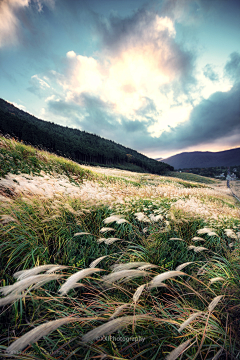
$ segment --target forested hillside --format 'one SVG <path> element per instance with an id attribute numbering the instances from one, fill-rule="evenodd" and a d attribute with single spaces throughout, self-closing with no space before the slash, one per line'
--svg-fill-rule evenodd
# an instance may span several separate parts
<path id="1" fill-rule="evenodd" d="M 35 146 L 39 146 L 45 149 L 70 158 L 75 161 L 81 163 L 86 163 L 94 165 L 98 164 L 117 167 L 130 170 L 145 172 L 149 172 L 157 174 L 163 174 L 170 170 L 174 170 L 172 166 L 149 158 L 141 154 L 134 150 L 125 147 L 110 140 L 103 139 L 99 136 L 82 131 L 58 125 L 51 122 L 40 120 L 33 116 L 17 108 L 13 105 L 0 98 L 0 130 L 4 135 L 8 134 L 18 139 Z"/>

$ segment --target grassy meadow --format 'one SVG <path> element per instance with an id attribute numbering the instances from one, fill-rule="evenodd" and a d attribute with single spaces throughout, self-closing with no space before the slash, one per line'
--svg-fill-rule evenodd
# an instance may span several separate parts
<path id="1" fill-rule="evenodd" d="M 81 166 L 69 160 L 25 145 L 14 140 L 0 137 L 0 229 L 1 235 L 0 252 L 1 292 L 0 303 L 0 354 L 3 359 L 118 359 L 189 359 L 193 360 L 240 359 L 240 206 L 225 183 L 190 174 L 172 173 L 167 176 L 137 173 L 115 169 Z"/>

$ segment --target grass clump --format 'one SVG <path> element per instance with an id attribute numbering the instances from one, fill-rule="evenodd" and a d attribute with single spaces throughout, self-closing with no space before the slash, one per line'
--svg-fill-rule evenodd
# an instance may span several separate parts
<path id="1" fill-rule="evenodd" d="M 51 174 L 57 173 L 58 174 L 67 176 L 72 182 L 82 182 L 83 179 L 92 179 L 94 177 L 90 170 L 83 169 L 80 165 L 68 159 L 57 156 L 49 153 L 18 142 L 13 139 L 7 139 L 4 137 L 0 136 L 0 177 L 5 177 L 8 173 L 17 174 L 22 173 L 32 175 L 39 175 L 43 172 Z"/>

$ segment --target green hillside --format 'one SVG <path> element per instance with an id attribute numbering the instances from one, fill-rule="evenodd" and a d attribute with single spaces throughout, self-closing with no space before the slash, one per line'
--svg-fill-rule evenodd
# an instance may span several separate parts
<path id="1" fill-rule="evenodd" d="M 70 158 L 79 163 L 98 165 L 112 166 L 134 171 L 155 173 L 156 174 L 163 174 L 170 170 L 174 170 L 172 166 L 157 161 L 149 158 L 141 154 L 134 150 L 125 147 L 110 140 L 107 140 L 99 136 L 75 129 L 65 127 L 46 121 L 40 120 L 29 114 L 19 109 L 0 98 L 0 130 L 3 135 L 9 134 L 9 135 L 32 145 L 38 146 L 62 156 Z"/>

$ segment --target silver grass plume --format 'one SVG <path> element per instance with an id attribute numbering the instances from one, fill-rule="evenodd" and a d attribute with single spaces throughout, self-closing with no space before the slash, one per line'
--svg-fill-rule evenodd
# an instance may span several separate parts
<path id="1" fill-rule="evenodd" d="M 115 222 L 123 217 L 121 216 L 123 215 L 113 215 L 111 216 L 110 216 L 103 220 L 105 221 L 102 221 L 106 224 L 109 224 Z"/>
<path id="2" fill-rule="evenodd" d="M 3 306 L 13 302 L 15 302 L 15 301 L 20 299 L 26 295 L 26 293 L 19 295 L 21 294 L 16 294 L 14 293 L 0 299 L 0 306 Z"/>
<path id="3" fill-rule="evenodd" d="M 98 263 L 108 256 L 109 255 L 104 255 L 106 256 L 102 256 L 94 260 L 89 266 L 89 268 L 95 268 Z"/>
<path id="4" fill-rule="evenodd" d="M 147 320 L 152 319 L 152 317 L 145 315 L 139 315 L 135 316 L 126 316 L 122 317 L 109 321 L 106 323 L 90 331 L 83 336 L 82 339 L 83 342 L 88 342 L 101 337 L 104 335 L 109 335 L 123 327 L 124 327 L 134 322 L 134 323 L 141 320 Z"/>
<path id="5" fill-rule="evenodd" d="M 192 340 L 188 340 L 186 341 L 173 350 L 172 352 L 168 354 L 165 360 L 173 360 L 177 359 L 180 354 L 182 354 L 182 353 L 190 343 L 191 341 Z"/>
<path id="6" fill-rule="evenodd" d="M 200 229 L 196 232 L 199 234 L 206 234 L 210 232 L 213 232 L 215 230 L 211 228 L 203 228 L 201 229 Z"/>
<path id="7" fill-rule="evenodd" d="M 49 273 L 49 270 L 53 269 L 57 267 L 61 267 L 61 265 L 46 264 L 48 265 L 43 265 L 32 268 L 33 269 L 22 270 L 15 273 L 13 275 L 14 278 L 17 278 L 17 280 L 21 280 L 27 278 L 27 277 L 36 275 L 40 273 L 41 272 L 48 270 L 47 273 Z M 56 268 L 55 270 L 52 271 L 56 271 Z"/>
<path id="8" fill-rule="evenodd" d="M 15 294 L 19 294 L 31 285 L 40 283 L 42 285 L 50 281 L 55 280 L 56 280 L 62 277 L 64 275 L 44 274 L 42 275 L 37 275 L 28 277 L 25 279 L 18 281 L 12 285 L 5 286 L 0 288 L 0 292 L 6 295 L 10 293 Z"/>
<path id="9" fill-rule="evenodd" d="M 123 218 L 120 219 L 119 218 L 116 222 L 117 224 L 128 223 L 130 222 Z"/>
<path id="10" fill-rule="evenodd" d="M 197 241 L 204 241 L 206 240 L 201 237 L 198 237 L 196 236 L 194 237 L 190 240 Z"/>
<path id="11" fill-rule="evenodd" d="M 226 280 L 222 277 L 214 277 L 216 278 L 212 278 L 209 280 L 210 284 L 212 284 L 218 281 L 222 281 Z"/>
<path id="12" fill-rule="evenodd" d="M 76 237 L 74 236 L 88 235 L 93 235 L 91 233 L 87 232 L 79 232 L 77 233 L 76 233 L 72 236 Z"/>
<path id="13" fill-rule="evenodd" d="M 175 240 L 184 241 L 183 239 L 179 238 L 172 238 L 168 239 L 171 241 Z"/>
<path id="14" fill-rule="evenodd" d="M 70 276 L 64 284 L 63 284 L 59 290 L 59 293 L 60 291 L 61 295 L 64 295 L 74 287 L 76 287 L 76 282 L 95 272 L 103 271 L 102 269 L 96 268 L 88 268 L 79 271 L 76 273 Z"/>
<path id="15" fill-rule="evenodd" d="M 198 253 L 198 252 L 210 250 L 204 247 L 198 246 L 194 248 L 194 252 Z"/>
<path id="16" fill-rule="evenodd" d="M 96 242 L 100 243 L 105 242 L 106 238 L 100 238 L 96 240 L 98 241 Z"/>
<path id="17" fill-rule="evenodd" d="M 107 275 L 102 278 L 105 283 L 112 283 L 116 281 L 127 277 L 129 279 L 136 277 L 149 275 L 148 274 L 148 273 L 144 271 L 140 270 L 121 270 L 121 271 L 110 273 L 112 274 Z"/>
<path id="18" fill-rule="evenodd" d="M 147 264 L 142 266 L 141 266 L 136 269 L 140 270 L 144 270 L 152 268 L 156 268 L 159 266 L 152 264 Z"/>
<path id="19" fill-rule="evenodd" d="M 218 236 L 218 234 L 216 232 L 213 231 L 206 233 L 210 236 Z"/>
<path id="20" fill-rule="evenodd" d="M 70 322 L 77 321 L 81 320 L 81 318 L 67 317 L 61 319 L 50 321 L 39 326 L 26 333 L 26 334 L 22 336 L 11 344 L 6 350 L 7 353 L 13 354 L 21 351 L 29 344 L 31 344 L 37 341 L 42 337 L 47 335 L 58 328 L 59 327 Z"/>
<path id="21" fill-rule="evenodd" d="M 220 300 L 222 299 L 223 295 L 218 295 L 220 296 L 215 297 L 212 301 L 208 306 L 208 311 L 211 312 L 212 312 Z"/>
<path id="22" fill-rule="evenodd" d="M 191 315 L 188 319 L 183 322 L 178 330 L 178 332 L 180 332 L 185 328 L 196 318 L 202 314 L 202 312 L 200 311 L 198 312 L 197 312 Z"/>
<path id="23" fill-rule="evenodd" d="M 108 227 L 104 227 L 100 229 L 100 233 L 102 233 L 110 231 L 117 231 L 113 228 Z"/>
<path id="24" fill-rule="evenodd" d="M 163 281 L 176 276 L 187 275 L 186 273 L 179 271 L 168 271 L 154 277 L 149 284 L 149 288 L 151 289 L 152 288 L 157 287 L 162 285 L 162 281 Z"/>
<path id="25" fill-rule="evenodd" d="M 116 264 L 112 265 L 111 268 L 113 272 L 121 271 L 122 270 L 126 270 L 130 269 L 135 268 L 146 265 L 152 265 L 152 264 L 145 262 L 127 262 L 129 263 Z"/>
<path id="26" fill-rule="evenodd" d="M 182 264 L 178 266 L 177 266 L 175 270 L 178 271 L 182 270 L 182 269 L 191 264 L 195 262 L 190 261 L 192 262 L 187 262 Z"/>
<path id="27" fill-rule="evenodd" d="M 114 312 L 109 319 L 110 320 L 114 319 L 116 317 L 126 308 L 132 305 L 133 304 L 130 304 L 126 303 L 118 307 L 117 308 Z"/>
<path id="28" fill-rule="evenodd" d="M 11 216 L 9 215 L 2 215 L 1 218 L 1 223 L 4 225 L 8 224 L 10 222 L 17 222 L 17 220 Z"/>
<path id="29" fill-rule="evenodd" d="M 105 241 L 104 241 L 106 245 L 109 245 L 115 242 L 116 241 L 121 240 L 119 241 L 123 240 L 119 238 L 107 238 L 109 239 L 105 239 Z"/>
<path id="30" fill-rule="evenodd" d="M 144 285 L 139 286 L 135 292 L 133 296 L 133 302 L 136 303 L 138 303 L 136 302 L 140 299 L 139 298 L 141 295 L 146 285 L 147 284 L 142 284 Z"/>
<path id="31" fill-rule="evenodd" d="M 48 274 L 55 272 L 59 270 L 61 270 L 69 268 L 69 266 L 60 265 L 56 265 L 56 266 L 52 268 L 45 272 Z"/>

